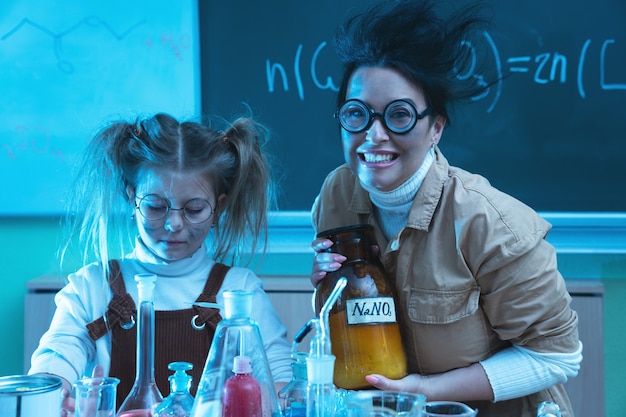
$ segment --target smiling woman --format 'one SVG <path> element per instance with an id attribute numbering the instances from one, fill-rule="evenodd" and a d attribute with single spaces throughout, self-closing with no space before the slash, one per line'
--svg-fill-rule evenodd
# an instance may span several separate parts
<path id="1" fill-rule="evenodd" d="M 169 115 L 160 113 L 144 119 L 114 122 L 104 127 L 89 144 L 71 196 L 71 209 L 67 215 L 68 244 L 78 236 L 85 266 L 68 276 L 69 283 L 56 296 L 57 307 L 52 323 L 33 355 L 30 373 L 50 373 L 62 377 L 67 389 L 71 382 L 88 375 L 99 365 L 105 374 L 119 378 L 118 402 L 126 398 L 134 380 L 135 362 L 125 350 L 136 348 L 135 332 L 125 324 L 133 323 L 138 294 L 133 278 L 138 274 L 153 274 L 158 277 L 154 294 L 154 305 L 156 312 L 155 379 L 162 392 L 168 389 L 168 363 L 179 361 L 192 362 L 194 380 L 199 381 L 216 325 L 221 319 L 216 310 L 190 304 L 197 301 L 223 304 L 223 290 L 244 289 L 254 293 L 252 317 L 259 323 L 273 376 L 277 382 L 290 380 L 290 359 L 285 327 L 275 311 L 258 278 L 248 269 L 227 266 L 219 262 L 238 259 L 244 249 L 251 258 L 255 253 L 256 241 L 266 235 L 268 206 L 271 199 L 271 177 L 264 145 L 267 131 L 264 126 L 249 118 L 240 118 L 218 130 L 193 121 L 180 122 Z M 124 235 L 133 236 L 130 252 L 114 247 L 110 242 L 121 242 Z M 111 259 L 109 254 L 118 249 L 122 251 L 120 259 Z M 66 397 L 63 406 L 72 412 L 72 402 Z M 86 261 L 92 255 L 96 262 Z M 251 249 L 245 244 L 253 241 Z"/>
<path id="2" fill-rule="evenodd" d="M 457 65 L 469 57 L 462 41 L 485 26 L 480 3 L 472 3 L 453 11 L 440 10 L 438 0 L 402 0 L 393 2 L 383 1 L 348 19 L 337 29 L 334 45 L 345 67 L 337 98 L 344 163 L 328 174 L 311 211 L 316 232 L 366 223 L 373 226 L 381 260 L 395 287 L 395 308 L 406 353 L 408 375 L 399 377 L 386 371 L 363 376 L 373 388 L 425 394 L 429 401 L 461 401 L 480 411 L 480 416 L 534 417 L 540 401 L 557 400 L 568 417 L 573 411 L 563 383 L 578 373 L 582 359 L 577 316 L 572 309 L 564 280 L 557 268 L 555 249 L 545 239 L 551 226 L 528 206 L 493 187 L 485 178 L 449 164 L 438 145 L 450 116 L 449 109 L 462 99 L 479 92 L 476 88 L 462 89 L 455 78 Z M 312 242 L 315 252 L 311 279 L 320 291 L 349 258 L 333 240 L 322 236 Z"/>

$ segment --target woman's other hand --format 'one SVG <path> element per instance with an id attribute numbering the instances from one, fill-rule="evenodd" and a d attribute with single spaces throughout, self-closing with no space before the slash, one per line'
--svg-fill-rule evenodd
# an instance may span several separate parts
<path id="1" fill-rule="evenodd" d="M 494 396 L 491 386 L 482 366 L 478 362 L 466 367 L 455 369 L 442 373 L 425 376 L 418 374 L 411 374 L 399 379 L 395 380 L 376 374 L 366 375 L 366 381 L 374 387 L 380 390 L 401 391 L 424 394 L 428 401 L 459 401 L 486 400 L 493 401 Z"/>
<path id="2" fill-rule="evenodd" d="M 340 254 L 328 252 L 327 251 L 333 244 L 332 240 L 320 238 L 313 241 L 311 247 L 316 253 L 313 263 L 311 278 L 311 282 L 314 287 L 326 276 L 327 272 L 331 272 L 340 268 L 342 263 L 348 258 Z"/>

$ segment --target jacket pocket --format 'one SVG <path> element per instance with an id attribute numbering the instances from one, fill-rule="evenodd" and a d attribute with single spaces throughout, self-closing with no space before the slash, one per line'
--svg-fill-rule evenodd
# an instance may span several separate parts
<path id="1" fill-rule="evenodd" d="M 409 309 L 408 314 L 410 319 L 414 322 L 422 324 L 447 324 L 455 322 L 473 314 L 477 311 L 479 306 L 480 290 L 479 286 L 473 286 L 469 288 L 460 290 L 440 290 L 412 289 L 409 300 Z"/>

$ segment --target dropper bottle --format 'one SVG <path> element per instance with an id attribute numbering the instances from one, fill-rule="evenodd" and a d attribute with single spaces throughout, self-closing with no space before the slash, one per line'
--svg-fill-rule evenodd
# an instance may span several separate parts
<path id="1" fill-rule="evenodd" d="M 156 275 L 152 274 L 137 274 L 134 279 L 137 283 L 139 308 L 138 306 L 137 331 L 136 367 L 136 376 L 134 384 L 130 392 L 120 407 L 117 413 L 117 417 L 151 417 L 157 405 L 162 402 L 163 398 L 157 386 L 154 376 L 154 331 L 155 313 L 153 301 Z"/>
<path id="2" fill-rule="evenodd" d="M 155 417 L 189 417 L 193 406 L 194 398 L 190 392 L 192 377 L 185 372 L 193 369 L 193 365 L 188 362 L 172 362 L 167 367 L 175 373 L 169 376 L 171 394 L 155 409 Z"/>

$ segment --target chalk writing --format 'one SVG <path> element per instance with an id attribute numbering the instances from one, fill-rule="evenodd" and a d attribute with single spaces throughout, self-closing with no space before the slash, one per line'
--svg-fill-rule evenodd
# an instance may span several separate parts
<path id="1" fill-rule="evenodd" d="M 119 33 L 112 29 L 108 23 L 101 19 L 95 16 L 90 16 L 81 20 L 63 31 L 56 33 L 49 29 L 27 18 L 23 18 L 17 25 L 2 36 L 0 40 L 6 40 L 15 34 L 24 27 L 32 27 L 52 37 L 54 54 L 57 60 L 57 64 L 60 70 L 66 73 L 71 73 L 75 70 L 73 64 L 69 61 L 63 58 L 62 52 L 63 48 L 63 41 L 64 37 L 80 27 L 84 25 L 92 27 L 102 27 L 113 36 L 116 40 L 122 40 L 130 33 L 146 21 L 140 21 L 133 24 L 124 31 Z"/>
<path id="2" fill-rule="evenodd" d="M 463 47 L 467 48 L 470 58 L 466 68 L 456 68 L 456 79 L 471 82 L 485 89 L 479 95 L 472 97 L 472 101 L 489 100 L 486 112 L 493 112 L 502 94 L 504 74 L 514 73 L 529 74 L 533 83 L 540 85 L 555 83 L 566 84 L 568 80 L 568 57 L 556 51 L 545 51 L 532 55 L 509 56 L 503 59 L 494 40 L 488 32 L 482 33 L 488 47 L 488 51 L 478 51 L 477 46 L 469 41 L 463 41 Z M 576 83 L 578 95 L 585 100 L 584 71 L 586 62 L 592 59 L 598 62 L 600 77 L 598 84 L 601 90 L 626 90 L 626 80 L 608 80 L 606 63 L 610 57 L 610 46 L 615 47 L 616 39 L 607 39 L 602 42 L 598 56 L 589 56 L 589 47 L 592 39 L 587 39 L 582 45 L 576 68 Z M 265 67 L 268 93 L 274 93 L 278 82 L 286 93 L 290 91 L 289 74 L 282 63 L 274 62 L 268 58 Z M 315 88 L 322 90 L 339 91 L 332 75 L 327 75 L 324 83 L 320 82 L 320 76 L 317 61 L 326 46 L 326 42 L 321 42 L 316 48 L 311 60 L 308 73 L 304 73 L 310 80 Z M 293 64 L 293 75 L 295 87 L 299 100 L 305 100 L 305 91 L 301 63 L 304 44 L 299 44 L 295 52 Z M 497 82 L 491 86 L 487 85 L 488 76 L 479 72 L 477 65 L 477 57 L 481 52 L 487 54 L 492 62 Z"/>
<path id="3" fill-rule="evenodd" d="M 310 63 L 309 74 L 315 87 L 321 90 L 325 90 L 338 91 L 338 87 L 335 84 L 331 75 L 327 75 L 325 84 L 319 81 L 317 61 L 323 49 L 327 46 L 327 42 L 321 42 L 316 48 Z M 288 76 L 284 66 L 280 63 L 272 63 L 270 59 L 266 59 L 266 76 L 268 91 L 272 94 L 275 90 L 275 81 L 278 74 L 282 82 L 283 91 L 289 91 Z M 300 63 L 303 45 L 299 44 L 297 47 L 294 59 L 293 72 L 299 99 L 304 101 L 304 88 L 302 80 L 302 76 L 300 67 Z"/>
<path id="4" fill-rule="evenodd" d="M 184 57 L 183 56 L 183 51 L 188 50 L 192 47 L 192 37 L 190 33 L 186 33 L 175 35 L 170 32 L 162 32 L 160 39 L 160 43 L 161 47 L 168 50 L 172 52 L 175 57 L 182 61 Z M 155 43 L 150 36 L 144 40 L 144 44 L 148 47 L 152 47 Z"/>
<path id="5" fill-rule="evenodd" d="M 50 134 L 46 128 L 42 126 L 27 127 L 27 126 L 19 125 L 15 127 L 16 139 L 13 143 L 2 143 L 3 153 L 6 158 L 16 160 L 23 154 L 30 152 L 39 155 L 47 155 L 57 159 L 64 163 L 65 161 L 64 155 L 62 150 L 53 146 L 51 142 Z"/>

